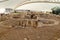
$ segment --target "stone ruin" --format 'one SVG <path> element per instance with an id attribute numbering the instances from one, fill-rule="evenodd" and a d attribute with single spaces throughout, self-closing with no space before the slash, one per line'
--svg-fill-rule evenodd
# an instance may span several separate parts
<path id="1" fill-rule="evenodd" d="M 55 20 L 42 18 L 41 16 L 44 15 L 46 15 L 38 12 L 19 12 L 21 13 L 17 13 L 5 14 L 0 14 L 0 27 L 8 28 L 13 27 L 24 27 L 22 28 L 27 27 L 34 27 L 35 28 L 45 26 L 50 26 L 58 24 L 59 23 Z"/>

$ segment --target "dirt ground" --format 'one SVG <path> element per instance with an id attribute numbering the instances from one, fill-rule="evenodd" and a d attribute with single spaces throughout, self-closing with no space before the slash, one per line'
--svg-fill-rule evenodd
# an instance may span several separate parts
<path id="1" fill-rule="evenodd" d="M 6 20 L 4 20 L 4 18 L 2 19 L 2 16 L 1 16 L 0 26 L 1 28 L 0 28 L 0 40 L 60 40 L 60 16 L 57 15 L 54 15 L 54 14 L 40 14 L 40 18 L 44 18 L 44 19 L 52 19 L 52 20 L 55 20 L 58 21 L 58 24 L 57 25 L 52 25 L 52 26 L 41 26 L 41 27 L 37 27 L 35 28 L 35 27 L 30 27 L 30 26 L 29 27 L 22 27 L 18 25 L 18 23 L 19 21 L 15 21 L 19 19 L 19 16 L 21 18 L 20 15 L 16 15 L 14 14 L 12 15 L 11 13 L 10 15 L 5 15 L 5 17 L 7 16 L 7 18 L 5 18 Z M 14 19 L 12 17 L 15 16 L 14 18 L 16 18 L 16 19 Z M 17 18 L 16 16 L 18 16 Z M 16 27 L 17 24 L 17 27 Z M 6 22 L 6 23 L 5 22 Z M 4 23 L 5 23 L 5 24 Z M 11 24 L 10 24 L 11 23 Z M 12 25 L 13 25 L 13 26 Z M 15 25 L 15 26 L 14 25 Z M 19 27 L 18 26 L 19 26 Z"/>

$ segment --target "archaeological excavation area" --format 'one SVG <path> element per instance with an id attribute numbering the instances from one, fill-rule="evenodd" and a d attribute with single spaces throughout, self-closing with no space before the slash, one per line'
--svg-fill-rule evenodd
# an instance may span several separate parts
<path id="1" fill-rule="evenodd" d="M 0 14 L 0 40 L 60 40 L 60 16 L 59 15 L 51 14 L 52 13 L 47 14 L 42 12 L 37 12 L 29 11 L 23 12 L 25 11 L 16 13 L 4 14 Z"/>

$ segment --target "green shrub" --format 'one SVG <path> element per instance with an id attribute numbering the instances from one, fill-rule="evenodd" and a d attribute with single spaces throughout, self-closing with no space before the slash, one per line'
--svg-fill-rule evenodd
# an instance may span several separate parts
<path id="1" fill-rule="evenodd" d="M 55 7 L 53 8 L 52 9 L 52 13 L 55 14 L 59 15 L 60 11 L 60 7 Z"/>

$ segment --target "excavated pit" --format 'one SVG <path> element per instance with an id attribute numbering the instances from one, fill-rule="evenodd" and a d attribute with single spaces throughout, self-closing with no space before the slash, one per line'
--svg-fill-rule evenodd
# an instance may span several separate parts
<path id="1" fill-rule="evenodd" d="M 0 21 L 0 40 L 56 40 L 60 38 L 60 19 L 59 19 L 60 17 L 56 15 L 53 15 L 53 14 L 43 14 L 39 12 L 21 12 L 21 13 L 11 13 L 11 14 L 8 14 L 6 15 L 6 14 L 2 14 L 6 16 L 5 19 L 1 17 L 4 17 L 4 16 L 0 16 L 1 19 L 1 21 Z M 46 15 L 48 15 L 46 16 Z M 53 16 L 52 15 L 53 15 Z M 48 16 L 48 17 L 47 17 Z M 3 19 L 3 20 L 2 20 Z"/>

